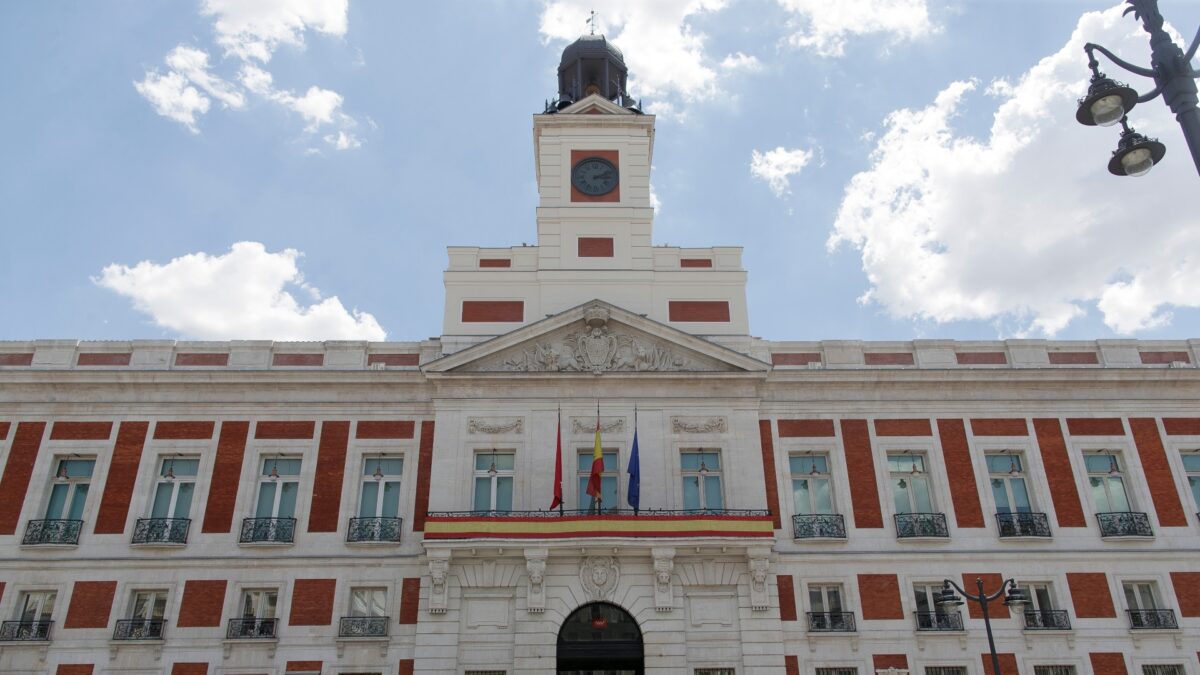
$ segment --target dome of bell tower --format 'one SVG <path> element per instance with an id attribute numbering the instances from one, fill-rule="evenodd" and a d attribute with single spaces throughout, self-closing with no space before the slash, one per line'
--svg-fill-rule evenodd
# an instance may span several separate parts
<path id="1" fill-rule="evenodd" d="M 628 71 L 622 51 L 602 34 L 585 34 L 569 45 L 563 51 L 558 70 L 558 87 L 557 108 L 561 109 L 592 94 L 597 94 L 624 107 L 635 109 L 639 107 L 626 91 Z"/>

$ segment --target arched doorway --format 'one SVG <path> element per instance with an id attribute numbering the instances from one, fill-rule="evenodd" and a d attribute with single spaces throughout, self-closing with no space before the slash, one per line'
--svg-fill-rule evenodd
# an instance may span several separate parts
<path id="1" fill-rule="evenodd" d="M 610 603 L 598 602 L 581 606 L 565 620 L 559 632 L 557 646 L 557 672 L 561 675 L 642 675 L 644 671 L 642 635 L 635 619 L 623 609 Z"/>

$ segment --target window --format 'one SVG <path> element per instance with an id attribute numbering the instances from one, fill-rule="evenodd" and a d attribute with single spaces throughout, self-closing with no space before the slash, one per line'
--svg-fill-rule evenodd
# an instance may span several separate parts
<path id="1" fill-rule="evenodd" d="M 986 459 L 989 472 L 990 484 L 998 513 L 1028 513 L 1032 511 L 1029 494 L 1027 489 L 1022 458 L 1018 453 L 989 454 Z"/>
<path id="2" fill-rule="evenodd" d="M 1130 581 L 1122 583 L 1131 629 L 1174 629 L 1178 628 L 1174 612 L 1170 609 L 1163 608 L 1155 583 L 1144 581 Z"/>
<path id="3" fill-rule="evenodd" d="M 933 513 L 934 509 L 929 482 L 925 469 L 924 456 L 905 452 L 888 455 L 889 470 L 895 507 L 897 514 L 918 513 Z"/>
<path id="4" fill-rule="evenodd" d="M 1069 630 L 1071 626 L 1067 612 L 1056 608 L 1053 591 L 1051 585 L 1046 583 L 1022 583 L 1019 587 L 1031 601 L 1024 609 L 1024 624 L 1026 629 L 1046 629 Z"/>
<path id="5" fill-rule="evenodd" d="M 858 675 L 858 671 L 856 667 L 817 667 L 815 670 L 816 675 Z"/>
<path id="6" fill-rule="evenodd" d="M 1186 675 L 1183 666 L 1174 664 L 1168 665 L 1142 665 L 1142 675 Z"/>
<path id="7" fill-rule="evenodd" d="M 683 505 L 685 510 L 723 510 L 723 499 L 721 487 L 721 470 L 720 453 L 715 450 L 690 450 L 681 453 L 681 466 L 683 493 Z"/>
<path id="8" fill-rule="evenodd" d="M 810 614 L 809 628 L 814 631 L 853 631 L 855 628 L 852 616 L 843 609 L 843 592 L 840 584 L 809 584 L 808 591 Z"/>
<path id="9" fill-rule="evenodd" d="M 620 467 L 617 451 L 604 449 L 603 454 L 603 469 L 601 475 L 601 502 L 594 508 L 611 509 L 616 509 L 620 508 L 619 487 L 619 471 Z M 578 509 L 591 511 L 594 507 L 591 496 L 587 494 L 586 489 L 590 478 L 594 451 L 590 449 L 584 450 L 577 451 L 578 461 L 577 477 L 578 489 Z"/>
<path id="10" fill-rule="evenodd" d="M 163 620 L 165 613 L 167 598 L 167 590 L 143 590 L 132 593 L 128 619 L 117 622 L 114 639 L 121 640 L 157 640 L 163 638 Z"/>
<path id="11" fill-rule="evenodd" d="M 226 638 L 235 639 L 274 638 L 276 634 L 276 624 L 277 592 L 272 589 L 247 589 L 242 591 L 239 617 L 230 620 Z"/>
<path id="12" fill-rule="evenodd" d="M 19 596 L 15 621 L 6 621 L 0 624 L 0 641 L 42 641 L 49 640 L 56 595 L 56 591 L 26 591 Z"/>
<path id="13" fill-rule="evenodd" d="M 1151 582 L 1124 582 L 1123 587 L 1127 608 L 1133 611 L 1158 609 L 1157 595 L 1155 585 Z"/>
<path id="14" fill-rule="evenodd" d="M 511 452 L 498 452 L 494 450 L 488 453 L 482 452 L 475 454 L 474 491 L 474 511 L 495 511 L 506 512 L 512 510 L 512 505 L 515 455 Z"/>
<path id="15" fill-rule="evenodd" d="M 694 670 L 694 675 L 735 675 L 735 670 L 732 668 L 698 668 Z"/>
<path id="16" fill-rule="evenodd" d="M 1200 511 L 1200 451 L 1194 451 L 1183 454 L 1183 463 L 1187 476 L 1188 484 L 1192 494 L 1196 508 Z"/>
<path id="17" fill-rule="evenodd" d="M 263 461 L 256 512 L 256 518 L 294 518 L 299 485 L 301 462 L 300 458 L 286 458 L 274 457 Z"/>
<path id="18" fill-rule="evenodd" d="M 828 459 L 825 455 L 812 454 L 814 455 L 794 455 L 789 458 L 790 469 L 792 478 L 792 490 L 795 514 L 830 514 L 834 513 L 830 482 Z"/>
<path id="19" fill-rule="evenodd" d="M 399 518 L 399 506 L 401 482 L 403 470 L 403 459 L 397 457 L 375 456 L 366 458 L 364 464 L 359 513 L 359 518 Z"/>
<path id="20" fill-rule="evenodd" d="M 925 669 L 925 675 L 967 675 L 967 670 L 965 666 L 927 666 Z"/>
<path id="21" fill-rule="evenodd" d="M 1076 670 L 1074 666 L 1068 665 L 1034 665 L 1034 675 L 1076 675 Z"/>
<path id="22" fill-rule="evenodd" d="M 190 507 L 200 460 L 196 458 L 179 458 L 171 457 L 163 459 L 160 463 L 159 478 L 149 516 L 154 519 L 185 519 L 190 517 Z"/>
<path id="23" fill-rule="evenodd" d="M 64 458 L 58 460 L 55 476 L 45 514 L 46 520 L 81 520 L 95 463 L 93 459 Z"/>
<path id="24" fill-rule="evenodd" d="M 1131 512 L 1132 508 L 1125 486 L 1121 465 L 1117 454 L 1110 452 L 1102 452 L 1086 455 L 1085 460 L 1092 495 L 1098 511 L 1104 513 Z"/>
<path id="25" fill-rule="evenodd" d="M 339 627 L 339 637 L 367 638 L 386 637 L 389 619 L 386 615 L 386 607 L 387 589 L 378 587 L 360 587 L 351 589 L 349 614 L 341 619 Z"/>
<path id="26" fill-rule="evenodd" d="M 351 592 L 350 617 L 382 617 L 386 615 L 386 600 L 387 592 L 385 588 L 354 588 Z"/>
<path id="27" fill-rule="evenodd" d="M 939 606 L 936 602 L 937 595 L 942 591 L 942 585 L 935 583 L 916 583 L 913 587 L 916 610 L 917 630 L 963 630 L 961 615 L 958 610 Z"/>

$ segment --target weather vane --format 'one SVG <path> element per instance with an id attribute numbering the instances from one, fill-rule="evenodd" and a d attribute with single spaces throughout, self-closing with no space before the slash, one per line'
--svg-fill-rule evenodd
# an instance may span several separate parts
<path id="1" fill-rule="evenodd" d="M 590 34 L 594 35 L 596 31 L 596 12 L 592 10 L 586 22 L 590 27 Z"/>

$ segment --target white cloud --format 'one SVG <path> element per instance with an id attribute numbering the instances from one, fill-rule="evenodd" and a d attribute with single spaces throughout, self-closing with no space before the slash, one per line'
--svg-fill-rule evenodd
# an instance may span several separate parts
<path id="1" fill-rule="evenodd" d="M 782 197 L 790 192 L 789 180 L 792 175 L 799 174 L 804 167 L 809 164 L 813 157 L 813 151 L 801 149 L 788 149 L 781 146 L 763 153 L 753 149 L 750 168 L 752 175 L 767 182 L 773 193 L 778 197 Z"/>
<path id="2" fill-rule="evenodd" d="M 354 134 L 340 131 L 336 134 L 331 134 L 324 137 L 325 142 L 332 146 L 337 150 L 342 150 L 355 149 L 361 146 L 361 142 Z"/>
<path id="3" fill-rule="evenodd" d="M 173 71 L 163 76 L 156 71 L 147 71 L 142 81 L 133 83 L 138 93 L 151 103 L 158 114 L 181 123 L 193 133 L 198 133 L 195 116 L 205 114 L 210 108 L 210 100 L 189 84 L 185 77 Z"/>
<path id="4" fill-rule="evenodd" d="M 348 0 L 256 0 L 252 2 L 245 0 L 204 0 L 201 13 L 215 17 L 214 25 L 218 44 L 225 48 L 227 53 L 246 61 L 253 59 L 264 63 L 270 60 L 273 53 L 281 44 L 303 47 L 304 32 L 308 29 L 338 37 L 344 36 L 348 27 Z"/>
<path id="5" fill-rule="evenodd" d="M 777 0 L 778 4 L 794 16 L 790 27 L 795 31 L 787 40 L 793 46 L 812 49 L 823 56 L 842 56 L 848 37 L 882 33 L 894 41 L 915 40 L 940 30 L 930 19 L 926 0 L 838 0 L 834 3 L 827 0 Z"/>
<path id="6" fill-rule="evenodd" d="M 132 300 L 136 309 L 150 315 L 156 324 L 188 338 L 215 340 L 244 339 L 301 340 L 383 340 L 387 335 L 371 314 L 345 308 L 336 296 L 322 299 L 318 290 L 304 283 L 296 261 L 302 254 L 291 248 L 271 254 L 260 242 L 238 242 L 226 253 L 214 256 L 201 252 L 178 257 L 165 264 L 143 261 L 131 266 L 116 264 L 108 265 L 93 282 Z M 313 304 L 302 305 L 287 289 L 290 284 L 312 296 Z"/>
<path id="7" fill-rule="evenodd" d="M 245 98 L 232 84 L 214 75 L 209 71 L 208 54 L 201 50 L 179 45 L 166 56 L 165 62 L 172 71 L 182 75 L 213 97 L 228 106 L 236 109 L 244 106 Z"/>
<path id="8" fill-rule="evenodd" d="M 752 55 L 748 55 L 740 51 L 734 54 L 727 55 L 720 64 L 721 69 L 726 72 L 742 71 L 751 72 L 761 71 L 762 65 L 758 58 Z"/>
<path id="9" fill-rule="evenodd" d="M 1138 106 L 1132 113 L 1133 124 L 1144 133 L 1163 136 L 1170 149 L 1164 162 L 1145 179 L 1111 177 L 1105 168 L 1117 131 L 1079 126 L 1074 120 L 1075 100 L 1086 88 L 1087 72 L 1083 43 L 1097 40 L 1120 53 L 1144 53 L 1146 40 L 1139 26 L 1116 9 L 1084 14 L 1066 45 L 1025 72 L 1017 81 L 989 87 L 989 94 L 1000 99 L 989 134 L 980 140 L 956 132 L 951 123 L 968 102 L 987 105 L 974 82 L 952 82 L 926 108 L 896 110 L 887 117 L 872 156 L 872 167 L 850 179 L 828 245 L 848 244 L 858 249 L 871 287 L 862 300 L 877 302 L 895 316 L 943 322 L 973 318 L 1019 324 L 1018 333 L 1055 334 L 1096 303 L 1108 327 L 1127 334 L 1169 322 L 1168 306 L 1200 307 L 1200 235 L 1194 201 L 1181 196 L 1195 192 L 1194 171 L 1174 121 L 1160 100 Z"/>

